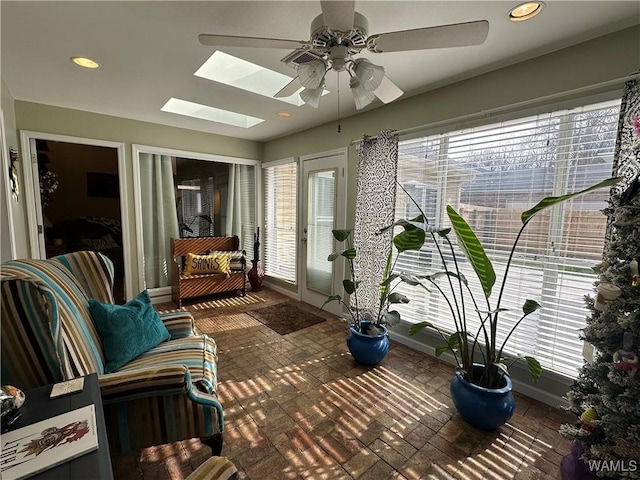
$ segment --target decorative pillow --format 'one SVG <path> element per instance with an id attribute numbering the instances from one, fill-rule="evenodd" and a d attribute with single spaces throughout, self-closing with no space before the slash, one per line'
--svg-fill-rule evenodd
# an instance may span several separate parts
<path id="1" fill-rule="evenodd" d="M 145 290 L 124 305 L 105 304 L 93 299 L 89 299 L 89 308 L 103 341 L 103 347 L 107 363 L 105 367 L 105 373 L 112 373 L 143 353 L 170 338 L 170 334 L 152 305 L 148 292 Z"/>
<path id="2" fill-rule="evenodd" d="M 186 258 L 184 274 L 209 273 L 223 273 L 228 275 L 230 272 L 230 256 L 228 253 L 220 254 L 215 254 L 199 255 L 188 253 Z"/>
<path id="3" fill-rule="evenodd" d="M 208 252 L 211 254 L 221 255 L 228 254 L 230 257 L 230 270 L 240 270 L 244 269 L 246 265 L 245 252 L 244 250 L 236 251 L 220 251 L 212 250 Z"/>

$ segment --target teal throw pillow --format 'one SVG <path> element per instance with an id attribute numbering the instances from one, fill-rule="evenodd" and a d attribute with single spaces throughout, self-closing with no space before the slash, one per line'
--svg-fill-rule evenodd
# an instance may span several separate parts
<path id="1" fill-rule="evenodd" d="M 162 342 L 170 338 L 170 334 L 152 305 L 148 292 L 145 290 L 124 305 L 105 304 L 93 299 L 89 299 L 89 308 L 103 341 L 103 347 L 107 363 L 105 367 L 105 373 L 113 373 L 130 361 Z"/>

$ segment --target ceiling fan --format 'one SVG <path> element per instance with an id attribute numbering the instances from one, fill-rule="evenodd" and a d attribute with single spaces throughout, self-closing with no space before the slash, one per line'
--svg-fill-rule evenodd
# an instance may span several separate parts
<path id="1" fill-rule="evenodd" d="M 355 1 L 329 1 L 321 0 L 322 13 L 314 19 L 311 25 L 311 36 L 309 41 L 208 34 L 199 34 L 199 40 L 203 45 L 220 47 L 225 46 L 240 47 L 296 49 L 281 60 L 297 69 L 297 77 L 277 93 L 274 97 L 289 97 L 303 87 L 300 96 L 305 103 L 317 109 L 323 91 L 328 70 L 345 71 L 350 75 L 350 86 L 357 110 L 362 109 L 376 98 L 387 104 L 404 94 L 385 74 L 384 68 L 364 58 L 356 59 L 351 58 L 364 50 L 374 53 L 395 52 L 450 47 L 480 45 L 485 41 L 489 28 L 489 22 L 484 20 L 368 35 L 368 20 L 355 10 Z"/>

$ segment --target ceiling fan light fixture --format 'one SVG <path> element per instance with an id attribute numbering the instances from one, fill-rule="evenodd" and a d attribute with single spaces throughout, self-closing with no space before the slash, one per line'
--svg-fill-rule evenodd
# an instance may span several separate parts
<path id="1" fill-rule="evenodd" d="M 308 63 L 300 65 L 297 70 L 298 72 L 298 78 L 301 85 L 308 89 L 315 89 L 319 88 L 324 78 L 326 71 L 326 66 L 324 62 L 320 60 L 315 60 Z"/>
<path id="2" fill-rule="evenodd" d="M 350 80 L 350 86 L 352 94 L 354 99 L 355 105 L 357 110 L 360 110 L 368 105 L 376 98 L 373 92 L 365 89 L 359 79 L 354 75 Z"/>
<path id="3" fill-rule="evenodd" d="M 526 2 L 518 5 L 509 11 L 508 17 L 510 21 L 518 22 L 528 20 L 532 18 L 540 13 L 544 6 L 544 2 Z"/>
<path id="4" fill-rule="evenodd" d="M 319 105 L 319 102 L 323 92 L 323 85 L 318 88 L 312 89 L 306 88 L 300 92 L 300 96 L 303 101 L 308 105 L 316 109 Z"/>
<path id="5" fill-rule="evenodd" d="M 368 91 L 374 91 L 379 87 L 385 75 L 384 67 L 372 63 L 368 60 L 363 58 L 361 59 L 357 59 L 354 63 L 354 74 L 359 80 L 363 88 Z"/>

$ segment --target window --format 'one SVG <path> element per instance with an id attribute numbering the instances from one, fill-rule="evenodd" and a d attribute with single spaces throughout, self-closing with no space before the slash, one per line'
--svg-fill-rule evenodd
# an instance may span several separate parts
<path id="1" fill-rule="evenodd" d="M 401 142 L 399 150 L 398 180 L 422 206 L 430 222 L 440 226 L 447 226 L 446 205 L 451 204 L 475 230 L 493 264 L 500 283 L 510 247 L 521 225 L 519 214 L 546 196 L 554 196 L 580 190 L 611 175 L 619 109 L 618 101 L 597 104 L 480 127 L 450 132 Z M 505 352 L 534 355 L 546 369 L 574 377 L 583 362 L 579 330 L 584 327 L 587 314 L 583 295 L 592 293 L 595 276 L 591 268 L 601 260 L 607 218 L 599 211 L 607 205 L 608 189 L 602 189 L 539 213 L 527 228 L 521 240 L 510 272 L 502 306 L 510 309 L 501 319 L 503 339 L 517 319 L 525 298 L 536 300 L 544 307 L 527 318 L 511 337 Z M 412 302 L 400 308 L 403 319 L 413 323 L 427 319 L 448 330 L 453 330 L 443 298 L 436 293 L 403 285 L 401 290 L 410 296 Z M 395 270 L 426 274 L 441 270 L 440 259 L 428 239 L 421 251 L 402 255 Z M 417 210 L 398 188 L 395 217 L 415 216 Z M 479 299 L 483 298 L 472 268 L 463 261 L 461 268 Z"/>
<path id="2" fill-rule="evenodd" d="M 264 246 L 264 260 L 263 265 L 266 275 L 292 283 L 296 283 L 297 247 L 296 235 L 297 217 L 297 163 L 292 162 L 273 166 L 264 166 L 264 205 L 265 211 Z"/>

